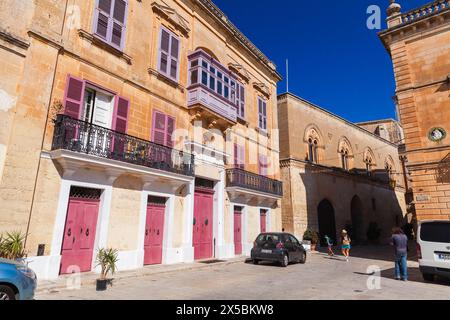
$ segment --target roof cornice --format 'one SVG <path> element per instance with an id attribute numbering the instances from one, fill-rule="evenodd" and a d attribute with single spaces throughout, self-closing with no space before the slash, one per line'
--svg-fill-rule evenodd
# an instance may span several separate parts
<path id="1" fill-rule="evenodd" d="M 356 124 L 345 119 L 309 101 L 291 93 L 284 93 L 277 96 L 278 103 L 285 99 L 290 98 L 294 99 L 306 104 L 311 107 L 332 117 L 358 130 L 379 140 L 396 148 L 399 148 L 396 144 L 389 141 L 361 127 Z"/>
<path id="2" fill-rule="evenodd" d="M 242 44 L 244 48 L 248 50 L 253 56 L 265 66 L 274 78 L 278 81 L 282 80 L 282 76 L 278 73 L 276 69 L 276 65 L 245 36 L 228 18 L 211 0 L 195 0 L 199 5 L 204 8 L 206 12 L 207 12 L 228 30 L 238 42 Z"/>

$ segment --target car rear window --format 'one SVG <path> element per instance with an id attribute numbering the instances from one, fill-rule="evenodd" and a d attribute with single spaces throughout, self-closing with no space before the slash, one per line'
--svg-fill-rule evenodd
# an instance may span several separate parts
<path id="1" fill-rule="evenodd" d="M 257 240 L 259 242 L 266 242 L 268 241 L 279 242 L 280 238 L 279 235 L 271 234 L 260 234 Z"/>
<path id="2" fill-rule="evenodd" d="M 421 225 L 420 238 L 422 241 L 433 242 L 446 243 L 450 243 L 450 223 L 440 222 L 435 222 L 431 223 L 424 223 Z"/>

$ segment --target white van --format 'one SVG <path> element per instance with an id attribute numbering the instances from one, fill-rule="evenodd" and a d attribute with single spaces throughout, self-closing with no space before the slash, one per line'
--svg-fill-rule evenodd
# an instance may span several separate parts
<path id="1" fill-rule="evenodd" d="M 417 242 L 417 250 L 420 270 L 423 276 L 426 281 L 433 281 L 436 275 L 450 278 L 450 221 L 438 220 L 426 220 L 419 222 Z"/>

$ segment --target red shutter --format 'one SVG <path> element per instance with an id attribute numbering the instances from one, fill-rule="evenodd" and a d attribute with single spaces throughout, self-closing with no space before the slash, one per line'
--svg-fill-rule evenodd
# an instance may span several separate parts
<path id="1" fill-rule="evenodd" d="M 114 130 L 121 133 L 126 133 L 128 128 L 129 103 L 130 102 L 126 99 L 122 97 L 116 96 L 116 100 L 113 118 L 113 130 Z"/>
<path id="2" fill-rule="evenodd" d="M 65 114 L 72 117 L 76 119 L 80 119 L 82 114 L 84 94 L 85 84 L 83 80 L 73 77 L 70 74 L 67 79 L 65 94 L 64 100 Z"/>
<path id="3" fill-rule="evenodd" d="M 166 139 L 166 118 L 165 114 L 162 113 L 157 111 L 154 111 L 153 116 L 152 137 L 152 141 L 158 144 L 165 145 Z"/>

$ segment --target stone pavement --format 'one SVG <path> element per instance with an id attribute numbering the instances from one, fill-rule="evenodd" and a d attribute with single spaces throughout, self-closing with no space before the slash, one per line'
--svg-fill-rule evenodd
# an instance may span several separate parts
<path id="1" fill-rule="evenodd" d="M 132 299 L 145 300 L 149 299 L 202 300 L 231 299 L 245 300 L 250 299 L 262 300 L 281 299 L 293 300 L 320 299 L 358 300 L 375 299 L 450 299 L 450 280 L 442 279 L 435 283 L 425 283 L 422 279 L 416 261 L 409 261 L 410 281 L 405 282 L 393 280 L 392 248 L 384 246 L 377 247 L 355 247 L 352 251 L 353 256 L 348 263 L 340 256 L 330 258 L 323 253 L 309 254 L 307 264 L 293 264 L 286 268 L 282 268 L 275 264 L 267 263 L 256 265 L 245 263 L 245 258 L 237 259 L 219 264 L 206 265 L 195 264 L 182 266 L 159 266 L 158 270 L 165 272 L 147 271 L 138 271 L 135 276 L 118 276 L 111 287 L 105 292 L 96 292 L 93 282 L 87 282 L 78 290 L 69 290 L 53 288 L 39 289 L 35 299 Z"/>

